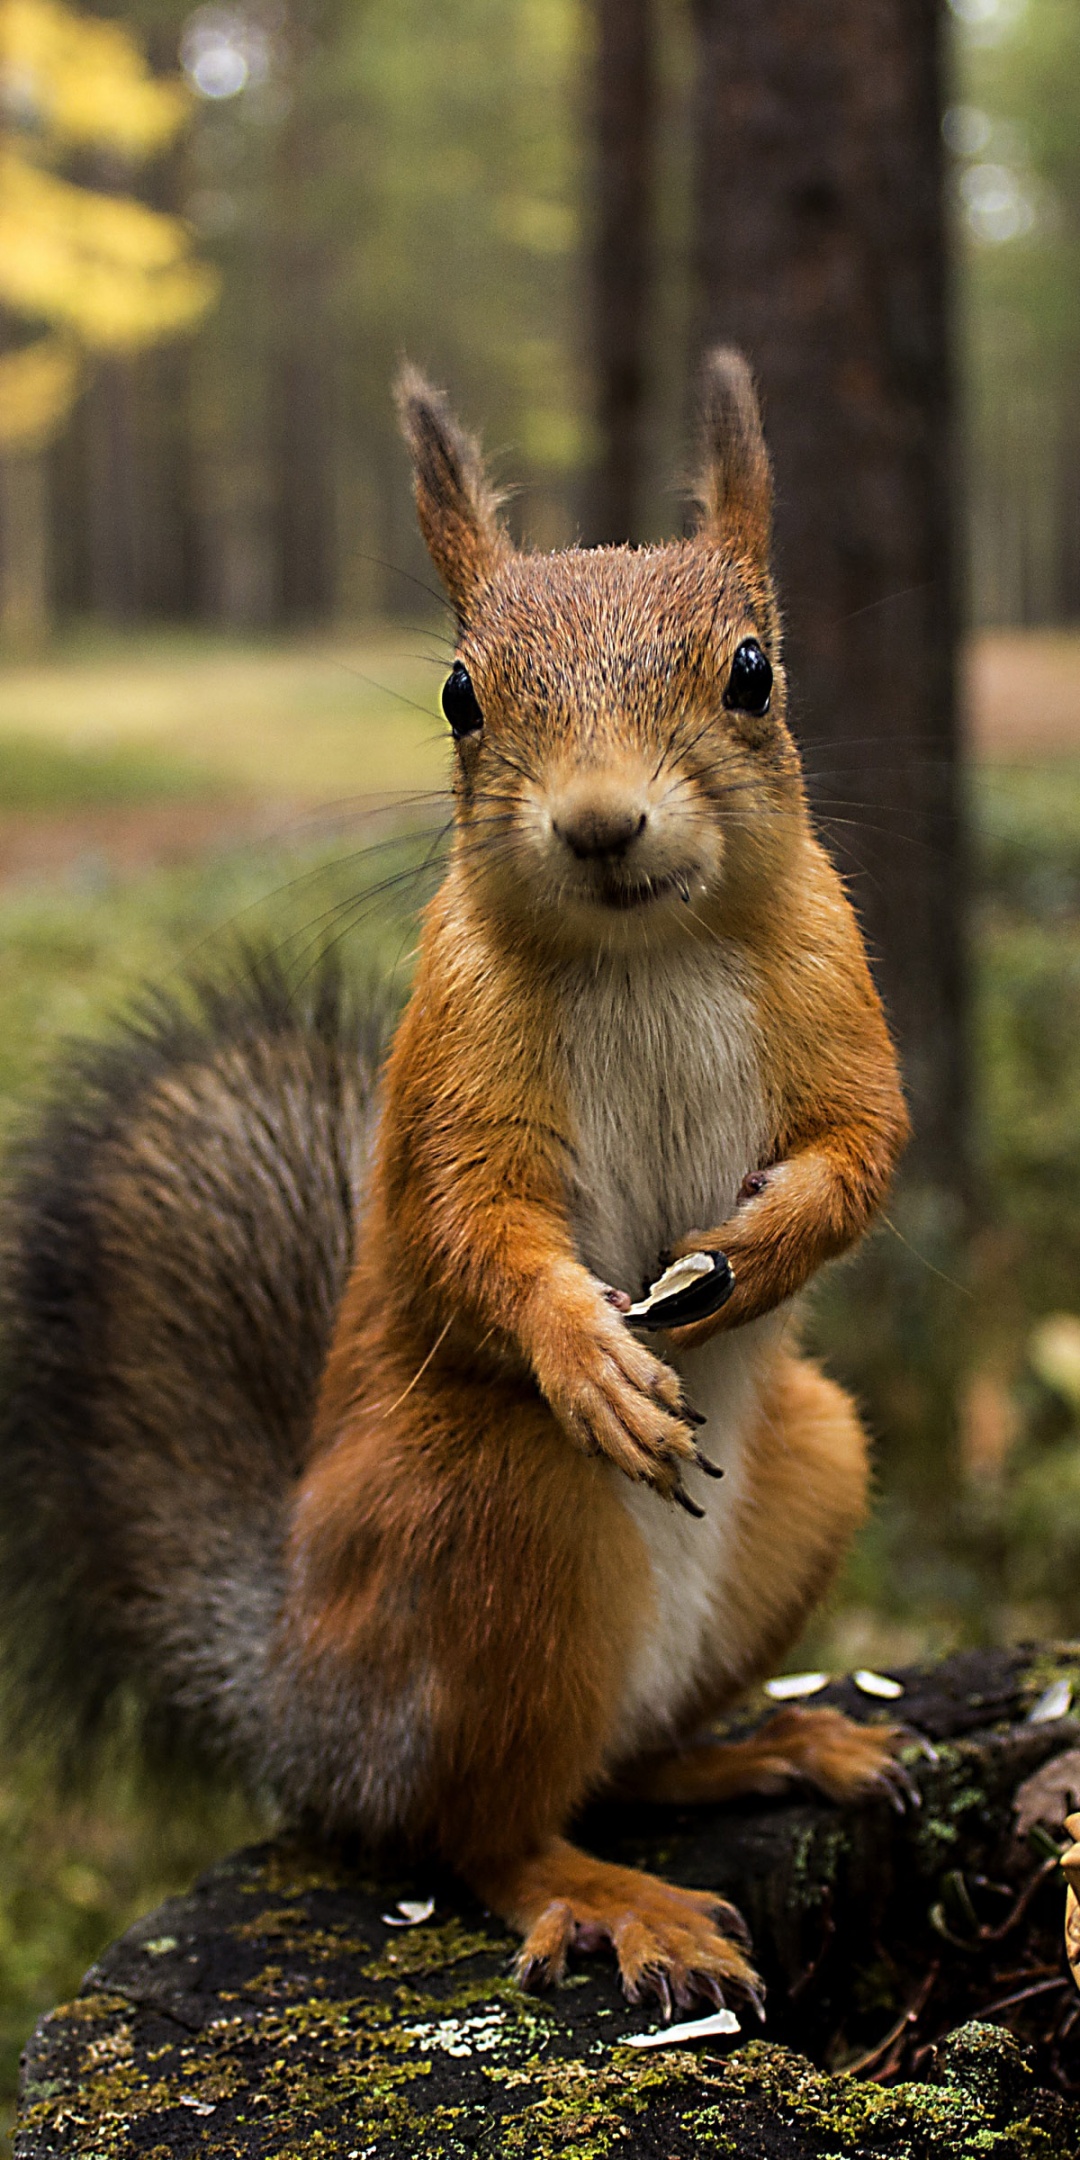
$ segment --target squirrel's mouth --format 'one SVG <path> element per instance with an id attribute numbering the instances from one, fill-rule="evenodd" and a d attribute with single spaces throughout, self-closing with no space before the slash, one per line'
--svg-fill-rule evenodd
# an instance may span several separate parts
<path id="1" fill-rule="evenodd" d="M 662 899 L 676 894 L 688 905 L 691 898 L 687 879 L 677 872 L 632 882 L 625 880 L 605 880 L 596 893 L 596 897 L 602 905 L 622 911 L 645 908 Z"/>

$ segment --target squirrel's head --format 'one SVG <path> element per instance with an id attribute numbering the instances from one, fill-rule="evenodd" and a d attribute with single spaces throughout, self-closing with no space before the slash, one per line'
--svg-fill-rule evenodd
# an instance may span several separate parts
<path id="1" fill-rule="evenodd" d="M 419 525 L 458 617 L 457 654 L 442 695 L 455 746 L 460 861 L 507 918 L 527 921 L 560 944 L 624 946 L 645 928 L 648 939 L 706 934 L 759 903 L 787 861 L 805 816 L 798 760 L 787 728 L 778 614 L 770 572 L 771 472 L 750 372 L 739 354 L 721 349 L 705 367 L 698 520 L 690 539 L 656 548 L 571 549 L 550 555 L 517 551 L 504 526 L 477 445 L 453 421 L 443 397 L 409 369 L 399 385 L 399 408 L 413 461 Z"/>

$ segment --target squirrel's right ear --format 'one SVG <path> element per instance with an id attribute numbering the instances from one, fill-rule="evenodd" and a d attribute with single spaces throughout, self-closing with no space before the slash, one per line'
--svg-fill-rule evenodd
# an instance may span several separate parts
<path id="1" fill-rule="evenodd" d="M 707 544 L 732 545 L 763 565 L 767 563 L 771 539 L 773 491 L 771 464 L 765 443 L 759 407 L 750 369 L 743 355 L 733 348 L 717 348 L 706 356 L 702 378 L 702 454 L 695 493 L 700 509 L 698 537 Z"/>
<path id="2" fill-rule="evenodd" d="M 395 393 L 403 433 L 413 462 L 415 499 L 420 527 L 434 564 L 463 625 L 470 620 L 479 597 L 512 544 L 497 515 L 499 498 L 487 479 L 478 443 L 463 431 L 451 415 L 445 396 L 434 388 L 412 366 L 403 366 Z"/>

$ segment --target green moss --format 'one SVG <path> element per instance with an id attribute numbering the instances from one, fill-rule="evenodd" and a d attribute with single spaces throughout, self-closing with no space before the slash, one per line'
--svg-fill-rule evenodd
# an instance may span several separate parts
<path id="1" fill-rule="evenodd" d="M 455 2160 L 469 2152 L 533 2160 L 603 2160 L 638 2150 L 646 2119 L 652 2140 L 661 2121 L 679 2150 L 706 2159 L 745 2151 L 748 2129 L 782 2122 L 792 2151 L 837 2160 L 879 2152 L 913 2159 L 1074 2160 L 1077 2151 L 1007 2032 L 969 2025 L 949 2043 L 942 2085 L 882 2088 L 850 2076 L 827 2076 L 777 2045 L 754 2040 L 724 2060 L 678 2049 L 644 2060 L 616 2043 L 564 2056 L 558 2048 L 574 2035 L 512 1989 L 465 1983 L 456 2002 L 400 1987 L 394 2003 L 322 2000 L 215 2021 L 202 2035 L 178 2038 L 150 2078 L 133 2037 L 131 2006 L 111 1997 L 87 1998 L 64 2013 L 77 2041 L 62 2091 L 36 2086 L 27 2096 L 23 2136 L 45 2133 L 50 2147 L 116 2160 L 145 2147 L 145 2124 L 183 2112 L 185 2144 L 233 2160 L 256 2151 L 269 2157 L 406 2153 Z"/>
<path id="2" fill-rule="evenodd" d="M 489 1934 L 469 1931 L 456 1919 L 434 1927 L 422 1926 L 402 1930 L 391 1936 L 380 1955 L 363 1967 L 364 1975 L 370 1979 L 389 1979 L 409 1974 L 435 1971 L 479 1955 L 490 1955 L 493 1949 L 510 1954 L 514 1944 L 509 1936 L 494 1938 Z"/>
<path id="3" fill-rule="evenodd" d="M 817 1817 L 797 1833 L 791 1860 L 791 1877 L 803 1911 L 810 1912 L 827 1900 L 837 1885 L 849 1851 L 849 1841 L 842 1817 Z"/>
<path id="4" fill-rule="evenodd" d="M 321 1928 L 312 1925 L 301 1905 L 260 1913 L 236 1929 L 237 1937 L 242 1940 L 273 1942 L 282 1956 L 297 1955 L 316 1963 L 333 1961 L 343 1955 L 360 1957 L 369 1954 L 371 1946 L 368 1940 L 345 1929 Z"/>
<path id="5" fill-rule="evenodd" d="M 978 1766 L 970 1751 L 961 1744 L 953 1745 L 942 1742 L 937 1747 L 937 1759 L 932 1775 L 923 1780 L 924 1803 L 915 1829 L 914 1848 L 921 1871 L 931 1877 L 938 1875 L 947 1856 L 967 1831 L 966 1818 L 974 1814 L 977 1820 L 985 1813 L 986 1793 L 978 1774 Z"/>
<path id="6" fill-rule="evenodd" d="M 260 1865 L 256 1871 L 245 1870 L 246 1878 L 238 1884 L 245 1894 L 298 1899 L 325 1888 L 328 1880 L 347 1881 L 358 1893 L 385 1898 L 393 1896 L 384 1881 L 354 1869 L 343 1870 L 322 1850 L 282 1838 L 275 1841 L 260 1857 Z"/>
<path id="7" fill-rule="evenodd" d="M 1057 1680 L 1067 1679 L 1072 1687 L 1074 1705 L 1080 1698 L 1080 1653 L 1077 1645 L 1064 1643 L 1059 1645 L 1043 1645 L 1026 1668 L 1020 1680 L 1021 1691 L 1030 1708 L 1050 1685 Z"/>
<path id="8" fill-rule="evenodd" d="M 657 2091 L 683 2086 L 697 2074 L 695 2058 L 685 2051 L 673 2050 L 661 2060 L 643 2063 L 625 2050 L 612 2062 L 565 2060 L 552 2063 L 532 2062 L 507 2082 L 529 2082 L 539 2088 L 538 2095 L 502 2126 L 503 2150 L 508 2156 L 523 2154 L 530 2160 L 549 2160 L 549 2156 L 573 2154 L 573 2160 L 603 2160 Z"/>

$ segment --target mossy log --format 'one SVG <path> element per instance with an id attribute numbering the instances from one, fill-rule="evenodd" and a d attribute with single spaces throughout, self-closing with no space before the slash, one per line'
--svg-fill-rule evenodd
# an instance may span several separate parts
<path id="1" fill-rule="evenodd" d="M 1068 1717 L 1030 1723 L 1030 1711 L 1056 1675 L 1080 1687 L 1080 1647 L 968 1654 L 898 1674 L 905 1692 L 894 1706 L 914 1734 L 905 1759 L 922 1801 L 897 1813 L 885 1801 L 843 1812 L 806 1797 L 703 1810 L 594 1810 L 579 1832 L 596 1850 L 732 1896 L 748 1917 L 769 1990 L 765 2030 L 644 2053 L 623 2043 L 658 2018 L 625 2004 L 603 1959 L 583 1959 L 553 1996 L 523 1996 L 508 1977 L 509 1940 L 457 1884 L 428 1872 L 376 1877 L 355 1857 L 288 1838 L 240 1853 L 128 1932 L 89 1973 L 79 1997 L 42 2021 L 26 2052 L 16 2160 L 215 2154 L 253 2160 L 383 2160 L 383 2156 L 675 2160 L 734 2154 L 745 2160 L 836 2160 L 848 2156 L 1080 2160 L 1080 2004 L 1061 1951 L 1064 1887 L 1055 1857 L 1057 1821 L 1072 1805 L 1067 1755 L 1080 1745 L 1080 1727 Z M 817 1697 L 866 1718 L 884 1709 L 844 1681 Z M 397 1901 L 435 1898 L 433 1914 L 413 1927 L 387 1925 Z"/>

